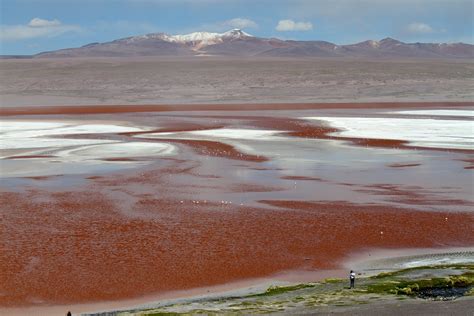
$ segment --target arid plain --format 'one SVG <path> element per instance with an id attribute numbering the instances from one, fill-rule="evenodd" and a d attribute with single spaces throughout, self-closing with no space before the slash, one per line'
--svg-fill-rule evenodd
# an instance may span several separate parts
<path id="1" fill-rule="evenodd" d="M 0 306 L 5 312 L 20 313 L 23 309 L 111 302 L 265 277 L 288 271 L 333 271 L 343 269 L 352 255 L 375 249 L 442 248 L 473 247 L 473 149 L 474 63 L 464 60 L 260 59 L 227 59 L 219 58 L 171 59 L 141 58 L 131 59 L 41 59 L 0 61 L 1 83 L 1 201 Z M 78 312 L 95 310 L 91 306 L 78 308 Z"/>
<path id="2" fill-rule="evenodd" d="M 371 60 L 339 58 L 288 59 L 278 58 L 273 59 L 263 58 L 235 59 L 196 57 L 192 59 L 154 58 L 154 57 L 121 58 L 98 58 L 2 60 L 0 64 L 2 106 L 28 105 L 35 106 L 40 105 L 121 104 L 253 103 L 347 102 L 460 101 L 471 101 L 473 97 L 473 83 L 474 63 L 468 59 L 413 59 L 409 60 L 375 59 Z"/>

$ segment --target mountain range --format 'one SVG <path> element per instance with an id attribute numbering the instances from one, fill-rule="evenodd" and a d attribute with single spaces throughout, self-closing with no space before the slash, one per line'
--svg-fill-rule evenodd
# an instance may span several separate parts
<path id="1" fill-rule="evenodd" d="M 69 57 L 122 57 L 145 56 L 223 56 L 246 57 L 363 57 L 374 58 L 397 57 L 430 58 L 474 58 L 474 45 L 462 43 L 406 43 L 390 38 L 386 38 L 379 41 L 371 40 L 349 45 L 338 45 L 324 41 L 308 41 L 286 40 L 274 38 L 262 38 L 253 36 L 239 29 L 234 29 L 224 33 L 198 32 L 182 35 L 170 35 L 163 33 L 155 33 L 118 39 L 110 42 L 100 43 L 93 43 L 77 48 L 70 48 L 40 53 L 31 57 L 36 58 Z"/>

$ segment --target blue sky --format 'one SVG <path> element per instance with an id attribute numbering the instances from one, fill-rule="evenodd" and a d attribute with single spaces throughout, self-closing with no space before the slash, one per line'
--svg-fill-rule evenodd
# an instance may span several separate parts
<path id="1" fill-rule="evenodd" d="M 387 37 L 391 37 L 409 42 L 464 42 L 473 43 L 473 20 L 474 0 L 0 0 L 1 9 L 0 54 L 30 54 L 67 47 L 75 47 L 94 42 L 102 42 L 128 36 L 156 32 L 178 34 L 202 31 L 222 32 L 235 27 L 241 28 L 252 35 L 264 37 L 275 37 L 285 39 L 324 40 L 340 44 L 354 43 L 368 39 L 378 40 Z"/>

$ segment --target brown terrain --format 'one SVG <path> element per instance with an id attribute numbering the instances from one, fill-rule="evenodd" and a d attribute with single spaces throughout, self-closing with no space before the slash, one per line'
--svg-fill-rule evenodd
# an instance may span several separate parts
<path id="1" fill-rule="evenodd" d="M 380 60 L 345 58 L 278 59 L 266 58 L 257 59 L 201 58 L 173 58 L 138 57 L 134 58 L 55 58 L 23 60 L 0 60 L 0 101 L 2 108 L 19 106 L 104 105 L 206 104 L 325 103 L 362 103 L 447 101 L 471 102 L 474 97 L 474 66 L 471 59 L 386 59 Z"/>

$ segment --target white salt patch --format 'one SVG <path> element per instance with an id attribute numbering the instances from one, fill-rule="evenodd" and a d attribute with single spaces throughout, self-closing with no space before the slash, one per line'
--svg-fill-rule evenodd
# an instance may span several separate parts
<path id="1" fill-rule="evenodd" d="M 245 144 L 241 141 L 264 141 L 281 140 L 283 137 L 276 136 L 284 131 L 248 129 L 224 128 L 219 129 L 215 129 L 194 131 L 180 132 L 152 133 L 135 136 L 138 138 L 169 138 L 176 139 L 199 140 L 203 140 L 220 141 L 235 147 L 238 150 L 247 154 L 259 154 L 259 150 L 248 144 Z"/>
<path id="2" fill-rule="evenodd" d="M 44 122 L 22 121 L 2 121 L 0 124 L 0 133 L 15 131 L 39 130 L 51 129 L 65 126 L 68 125 L 64 123 L 50 122 Z"/>
<path id="3" fill-rule="evenodd" d="M 85 124 L 83 125 L 75 125 L 59 128 L 49 131 L 45 131 L 46 133 L 41 135 L 76 134 L 85 134 L 106 133 L 114 133 L 133 132 L 137 132 L 144 131 L 144 129 L 140 128 L 110 124 Z"/>
<path id="4" fill-rule="evenodd" d="M 474 122 L 465 120 L 414 119 L 396 118 L 370 118 L 348 117 L 308 117 L 304 119 L 328 121 L 332 126 L 342 131 L 331 134 L 336 136 L 359 138 L 385 139 L 409 141 L 414 146 L 418 146 L 436 148 L 441 148 L 474 149 Z"/>
<path id="5" fill-rule="evenodd" d="M 55 149 L 74 146 L 85 146 L 93 144 L 100 144 L 113 143 L 118 142 L 113 140 L 87 139 L 74 139 L 55 137 L 51 136 L 100 133 L 113 133 L 142 131 L 143 129 L 132 127 L 113 124 L 81 124 L 77 122 L 48 122 L 26 121 L 2 121 L 0 124 L 0 136 L 2 141 L 0 143 L 0 150 L 23 149 L 31 149 L 48 148 Z M 1 153 L 0 158 L 4 158 L 9 155 L 6 153 Z"/>
<path id="6" fill-rule="evenodd" d="M 79 138 L 67 138 L 66 135 L 116 133 L 143 131 L 147 128 L 132 127 L 115 123 L 102 123 L 84 124 L 80 122 L 66 121 L 62 122 L 52 121 L 2 121 L 0 125 L 0 159 L 15 156 L 42 155 L 50 155 L 55 156 L 50 158 L 2 160 L 2 166 L 1 178 L 31 175 L 74 174 L 112 170 L 119 168 L 129 168 L 146 162 L 104 163 L 101 159 L 108 158 L 147 157 L 169 155 L 175 153 L 175 146 L 169 144 L 141 142 L 126 142 L 115 140 L 99 139 L 77 136 Z"/>
<path id="7" fill-rule="evenodd" d="M 2 140 L 0 143 L 0 149 L 4 150 L 25 148 L 29 149 L 46 148 L 57 148 L 75 146 L 82 146 L 94 144 L 114 143 L 118 141 L 111 140 L 89 139 L 74 139 L 55 137 L 50 136 L 104 133 L 117 133 L 143 131 L 144 129 L 113 124 L 81 124 L 77 122 L 46 122 L 24 121 L 4 121 L 0 123 L 0 136 Z"/>
<path id="8" fill-rule="evenodd" d="M 14 156 L 13 152 L 21 152 L 20 156 L 29 155 L 55 155 L 51 159 L 43 157 L 44 161 L 54 160 L 64 162 L 71 161 L 84 163 L 93 159 L 123 157 L 167 155 L 173 153 L 176 148 L 172 145 L 168 144 L 137 142 L 125 142 L 114 140 L 86 138 L 81 139 L 62 137 L 64 135 L 116 133 L 143 131 L 147 129 L 116 124 L 99 123 L 95 124 L 84 124 L 80 122 L 66 121 L 62 122 L 50 121 L 2 121 L 0 125 L 0 135 L 1 139 L 0 146 L 0 158 Z"/>
<path id="9" fill-rule="evenodd" d="M 215 129 L 196 131 L 192 131 L 188 133 L 190 134 L 204 136 L 214 137 L 219 138 L 242 139 L 248 139 L 255 140 L 264 139 L 268 139 L 269 135 L 270 137 L 282 132 L 277 131 L 265 130 L 242 129 L 221 128 L 223 129 Z"/>
<path id="10" fill-rule="evenodd" d="M 451 264 L 472 263 L 474 262 L 474 258 L 472 257 L 467 257 L 451 256 L 447 255 L 444 257 L 436 258 L 429 258 L 417 260 L 413 260 L 402 264 L 401 266 L 404 268 L 410 268 L 424 266 L 440 265 L 445 264 Z"/>
<path id="11" fill-rule="evenodd" d="M 440 116 L 455 116 L 474 117 L 474 110 L 438 110 L 432 109 L 434 110 L 413 110 L 403 111 L 387 112 L 385 113 L 397 114 L 418 115 Z"/>
<path id="12" fill-rule="evenodd" d="M 197 138 L 202 140 L 202 137 L 209 138 L 217 138 L 238 139 L 261 140 L 269 140 L 273 138 L 282 131 L 263 130 L 249 129 L 241 129 L 223 128 L 221 129 L 214 129 L 183 132 L 169 133 L 171 132 L 163 133 L 152 133 L 139 136 L 137 137 L 150 138 L 158 138 L 162 136 L 175 136 L 175 138 L 188 138 L 192 136 L 202 136 Z"/>
<path id="13" fill-rule="evenodd" d="M 70 155 L 77 155 L 81 157 L 104 158 L 138 157 L 144 156 L 143 157 L 174 154 L 175 148 L 172 144 L 139 142 L 122 142 L 110 144 L 97 145 L 70 151 L 67 153 Z"/>
<path id="14" fill-rule="evenodd" d="M 3 139 L 0 143 L 0 150 L 15 149 L 20 149 L 24 148 L 27 149 L 50 148 L 59 148 L 73 146 L 81 146 L 93 144 L 111 143 L 116 142 L 112 140 L 76 139 L 49 138 L 43 138 L 39 137 L 33 138 L 25 138 L 17 137 L 19 138 Z"/>
<path id="15" fill-rule="evenodd" d="M 52 123 L 28 122 L 16 121 L 14 122 L 2 122 L 0 125 L 0 135 L 4 138 L 21 138 L 45 136 L 62 135 L 87 134 L 102 133 L 113 133 L 132 132 L 143 131 L 143 129 L 132 127 L 109 124 L 89 124 L 79 125 L 60 123 Z"/>

